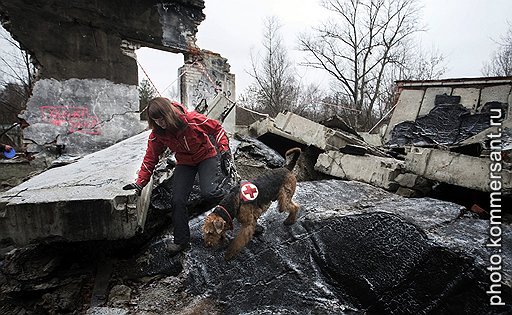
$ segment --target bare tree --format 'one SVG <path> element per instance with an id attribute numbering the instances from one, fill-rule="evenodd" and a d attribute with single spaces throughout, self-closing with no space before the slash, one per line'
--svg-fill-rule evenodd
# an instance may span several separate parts
<path id="1" fill-rule="evenodd" d="M 381 119 L 392 107 L 396 101 L 396 86 L 395 81 L 402 80 L 432 80 L 439 79 L 446 71 L 445 57 L 434 46 L 429 50 L 425 50 L 420 46 L 403 47 L 403 52 L 398 55 L 402 58 L 395 60 L 394 64 L 385 71 L 382 82 L 382 92 L 378 95 L 379 99 L 376 103 L 376 108 L 373 109 L 376 111 L 375 119 Z"/>
<path id="2" fill-rule="evenodd" d="M 401 72 L 399 76 L 395 77 L 395 79 L 402 80 L 433 80 L 438 79 L 445 74 L 447 69 L 444 55 L 441 54 L 438 49 L 433 47 L 429 50 L 425 50 L 420 47 L 413 49 L 409 49 L 404 52 L 405 58 L 403 67 L 400 67 Z"/>
<path id="3" fill-rule="evenodd" d="M 19 95 L 26 101 L 30 95 L 36 73 L 36 68 L 32 61 L 30 54 L 15 40 L 11 36 L 3 27 L 0 27 L 0 86 L 4 87 L 8 84 L 16 84 L 22 87 L 23 95 Z"/>
<path id="4" fill-rule="evenodd" d="M 306 85 L 300 85 L 300 89 L 297 94 L 297 98 L 295 101 L 294 113 L 305 117 L 310 119 L 314 121 L 318 121 L 322 118 L 321 113 L 325 111 L 322 105 L 322 100 L 324 97 L 324 93 L 317 84 L 308 84 Z"/>
<path id="5" fill-rule="evenodd" d="M 485 63 L 482 70 L 482 74 L 486 76 L 512 76 L 512 24 L 510 24 L 506 34 L 501 39 L 498 43 L 499 47 L 493 54 L 490 61 Z"/>
<path id="6" fill-rule="evenodd" d="M 16 41 L 11 36 L 3 27 L 0 27 L 0 125 L 2 129 L 0 132 L 0 142 L 16 146 L 22 146 L 21 128 L 27 127 L 26 121 L 18 119 L 18 115 L 25 107 L 31 92 L 35 77 L 36 69 L 28 52 Z"/>
<path id="7" fill-rule="evenodd" d="M 147 106 L 150 100 L 159 95 L 158 94 L 158 93 L 151 83 L 151 82 L 145 79 L 141 79 L 143 80 L 139 83 L 138 89 L 139 95 L 139 104 L 140 116 L 142 120 L 146 120 L 148 119 L 148 115 L 146 109 Z"/>
<path id="8" fill-rule="evenodd" d="M 337 92 L 343 94 L 349 101 L 349 105 L 360 114 L 356 116 L 355 128 L 364 129 L 370 126 L 373 113 L 382 91 L 384 77 L 387 69 L 396 64 L 402 59 L 403 47 L 412 35 L 422 29 L 418 23 L 419 7 L 416 0 L 323 0 L 320 4 L 333 13 L 335 18 L 315 29 L 314 34 L 304 34 L 299 37 L 300 48 L 309 54 L 304 65 L 325 70 L 335 79 Z"/>
<path id="9" fill-rule="evenodd" d="M 255 83 L 249 89 L 247 93 L 257 100 L 252 106 L 272 116 L 284 110 L 292 110 L 295 103 L 298 97 L 299 90 L 299 86 L 296 80 L 294 67 L 288 57 L 287 52 L 280 33 L 281 24 L 276 17 L 270 17 L 265 20 L 265 28 L 263 40 L 263 47 L 264 53 L 263 57 L 257 58 L 251 54 L 251 69 L 249 73 L 253 78 Z"/>

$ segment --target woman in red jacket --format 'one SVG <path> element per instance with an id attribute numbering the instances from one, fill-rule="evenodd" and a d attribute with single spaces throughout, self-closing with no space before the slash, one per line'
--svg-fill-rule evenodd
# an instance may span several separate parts
<path id="1" fill-rule="evenodd" d="M 172 185 L 173 195 L 172 204 L 173 208 L 172 217 L 174 232 L 174 243 L 167 246 L 170 251 L 176 252 L 187 248 L 190 240 L 190 230 L 188 224 L 188 217 L 186 206 L 197 172 L 199 176 L 199 183 L 202 195 L 206 198 L 212 198 L 219 197 L 220 192 L 214 184 L 219 172 L 217 165 L 216 155 L 229 150 L 228 139 L 222 126 L 216 121 L 194 111 L 189 112 L 180 104 L 158 96 L 150 101 L 147 108 L 149 126 L 152 130 L 148 141 L 148 145 L 136 183 L 126 185 L 123 189 L 136 189 L 140 192 L 148 183 L 159 160 L 159 156 L 168 148 L 175 153 L 176 163 Z M 209 136 L 213 136 L 215 143 L 211 142 Z"/>

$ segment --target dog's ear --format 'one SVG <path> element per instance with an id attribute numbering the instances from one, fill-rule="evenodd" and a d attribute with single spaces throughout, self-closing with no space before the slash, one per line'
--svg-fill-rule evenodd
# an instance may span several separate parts
<path id="1" fill-rule="evenodd" d="M 202 228 L 203 232 L 206 233 L 209 231 L 210 221 L 211 221 L 210 216 L 210 215 L 206 217 Z"/>
<path id="2" fill-rule="evenodd" d="M 210 229 L 208 224 L 206 223 L 205 223 L 202 228 L 203 233 L 206 234 L 211 232 L 211 229 Z"/>
<path id="3" fill-rule="evenodd" d="M 226 222 L 217 220 L 215 221 L 214 222 L 214 227 L 216 231 L 217 234 L 221 234 L 223 232 L 225 223 Z"/>

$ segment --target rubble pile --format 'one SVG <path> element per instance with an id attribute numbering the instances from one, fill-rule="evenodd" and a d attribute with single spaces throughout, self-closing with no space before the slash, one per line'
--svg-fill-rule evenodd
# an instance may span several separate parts
<path id="1" fill-rule="evenodd" d="M 251 125 L 246 134 L 235 134 L 230 143 L 235 167 L 216 184 L 225 192 L 239 181 L 258 176 L 261 172 L 284 165 L 282 154 L 291 147 L 300 147 L 303 153 L 295 170 L 299 181 L 294 199 L 302 206 L 296 225 L 283 226 L 283 216 L 272 206 L 259 220 L 264 232 L 256 235 L 235 260 L 228 262 L 223 259 L 225 248 L 207 249 L 202 244 L 201 228 L 206 213 L 216 204 L 216 200 L 203 200 L 196 184 L 188 204 L 192 237 L 191 250 L 173 256 L 166 251 L 166 243 L 172 240 L 171 200 L 172 158 L 165 159 L 159 167 L 150 199 L 148 191 L 142 198 L 123 196 L 133 203 L 137 199 L 150 209 L 141 215 L 144 228 L 130 238 L 116 241 L 71 239 L 76 243 L 67 243 L 60 237 L 49 237 L 35 244 L 22 246 L 5 236 L 0 244 L 0 313 L 50 313 L 85 312 L 89 314 L 180 314 L 301 313 L 305 310 L 331 314 L 359 312 L 378 313 L 482 314 L 511 312 L 512 270 L 512 230 L 509 208 L 512 181 L 510 156 L 512 137 L 508 103 L 498 96 L 481 96 L 471 109 L 467 106 L 468 94 L 457 88 L 461 96 L 438 94 L 439 88 L 402 94 L 420 99 L 415 116 L 399 111 L 391 118 L 387 146 L 369 145 L 353 130 L 333 119 L 322 125 L 291 113 L 282 113 L 274 118 L 265 118 Z M 489 231 L 489 160 L 496 148 L 490 136 L 498 130 L 492 124 L 492 112 L 499 112 L 501 161 L 500 178 L 503 188 L 503 212 L 500 224 L 502 297 L 507 306 L 492 310 L 489 305 L 487 265 L 493 250 L 485 246 Z M 98 180 L 99 184 L 108 186 L 111 182 Z M 8 193 L 7 198 L 17 198 L 18 194 Z"/>

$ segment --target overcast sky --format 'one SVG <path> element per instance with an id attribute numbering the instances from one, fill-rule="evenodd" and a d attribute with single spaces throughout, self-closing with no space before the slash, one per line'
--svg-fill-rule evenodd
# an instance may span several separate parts
<path id="1" fill-rule="evenodd" d="M 252 82 L 246 72 L 250 69 L 250 56 L 251 50 L 255 53 L 260 50 L 264 18 L 277 15 L 282 25 L 281 30 L 288 48 L 292 50 L 297 48 L 297 35 L 302 32 L 306 32 L 326 18 L 328 12 L 320 6 L 318 0 L 252 0 L 205 0 L 205 10 L 206 18 L 199 27 L 197 43 L 200 48 L 219 53 L 226 58 L 231 66 L 231 72 L 236 74 L 237 96 Z M 488 60 L 497 46 L 495 41 L 505 34 L 508 24 L 512 22 L 512 0 L 423 0 L 422 20 L 417 22 L 427 25 L 427 31 L 420 34 L 422 47 L 427 50 L 434 46 L 445 56 L 447 71 L 443 78 L 482 77 L 481 71 L 484 61 Z M 183 63 L 182 55 L 144 51 L 138 52 L 139 60 L 159 89 L 162 90 L 176 79 L 177 68 Z M 328 77 L 316 74 L 305 68 L 300 68 L 298 73 L 306 79 L 311 78 L 325 86 L 328 82 Z M 301 58 L 299 53 L 292 53 L 292 58 Z"/>

